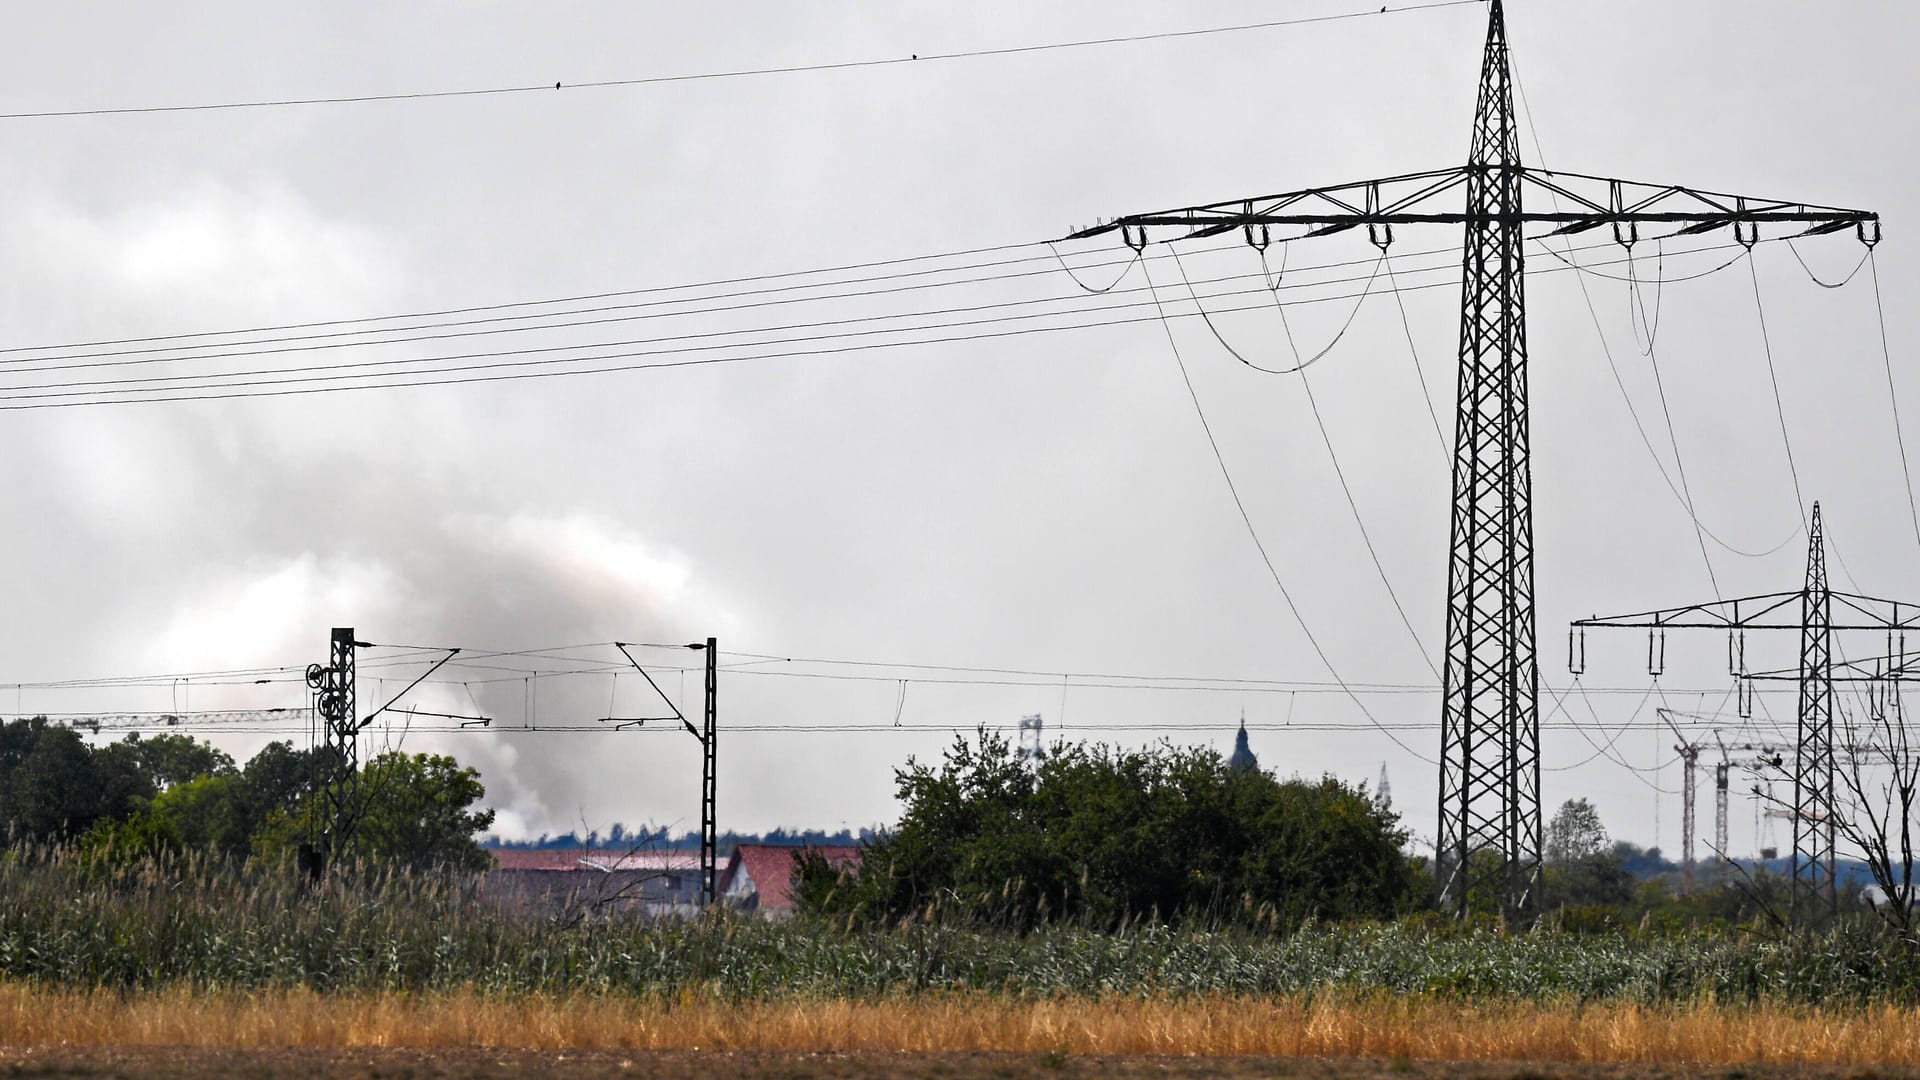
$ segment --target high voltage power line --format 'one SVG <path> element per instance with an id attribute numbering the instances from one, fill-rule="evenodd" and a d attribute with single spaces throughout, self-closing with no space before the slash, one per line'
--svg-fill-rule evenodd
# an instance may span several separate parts
<path id="1" fill-rule="evenodd" d="M 786 678 L 863 683 L 909 683 L 962 687 L 1059 689 L 1064 681 L 1071 689 L 1165 692 L 1241 693 L 1271 695 L 1342 695 L 1419 696 L 1440 693 L 1438 683 L 1349 681 L 1344 687 L 1332 681 L 1087 671 L 1048 671 L 1036 669 L 781 656 L 723 651 L 722 671 L 731 676 Z M 486 685 L 558 678 L 609 677 L 630 673 L 631 668 L 617 661 L 566 653 L 611 646 L 611 642 L 549 649 L 488 652 L 465 652 L 446 669 L 474 669 L 507 673 L 477 678 L 449 674 L 427 679 L 424 686 Z M 287 665 L 244 669 L 0 682 L 0 690 L 75 691 L 162 689 L 187 681 L 197 688 L 296 685 L 304 682 L 304 667 Z M 423 655 L 369 659 L 358 666 L 365 676 L 429 663 Z M 1645 695 L 1646 686 L 1581 686 L 1580 693 L 1608 695 Z M 515 658 L 579 665 L 560 669 L 508 665 Z M 648 669 L 663 672 L 697 672 L 700 667 L 661 663 Z M 1674 694 L 1723 693 L 1723 688 L 1672 688 Z M 799 670 L 765 667 L 774 664 L 828 670 Z M 1790 692 L 1757 686 L 1756 692 Z"/>
<path id="2" fill-rule="evenodd" d="M 937 289 L 1053 277 L 1062 269 L 1069 271 L 1135 265 L 1137 258 L 1117 258 L 1070 265 L 1052 253 L 824 281 L 806 281 L 725 292 L 590 307 L 415 324 L 207 342 L 200 339 L 382 323 L 693 290 L 745 281 L 767 281 L 837 272 L 833 270 L 803 271 L 728 281 L 665 286 L 551 299 L 518 301 L 426 312 L 36 346 L 0 346 L 0 365 L 50 364 L 33 372 L 168 362 L 200 358 L 247 357 L 339 347 L 356 347 L 600 325 L 619 322 L 718 314 L 835 300 L 864 299 Z M 476 326 L 488 328 L 449 334 L 348 341 L 336 346 L 264 347 Z M 1377 257 L 1305 264 L 1281 275 L 1295 278 L 1318 271 L 1378 265 Z M 1272 290 L 1304 287 L 1273 282 L 1264 269 L 1197 280 L 1197 285 L 1258 280 Z M 904 285 L 883 284 L 986 268 L 1035 265 L 1041 267 Z M 641 310 L 647 314 L 578 320 L 532 326 L 499 325 Z M 1457 258 L 1458 247 L 1439 247 L 1399 253 L 1401 259 L 1444 255 Z M 1310 279 L 1309 285 L 1364 282 L 1372 275 L 1358 274 L 1344 277 Z M 1188 258 L 1241 252 L 1237 244 L 1194 251 Z M 1071 293 L 1010 303 L 1000 306 L 1083 299 L 1079 294 Z M 884 287 L 825 293 L 809 292 L 844 285 L 878 283 Z M 1695 247 L 1675 256 L 1728 250 L 1733 244 Z M 1400 272 L 1421 273 L 1451 269 L 1450 262 Z M 893 261 L 906 264 L 950 258 L 941 254 Z M 115 364 L 91 364 L 98 358 L 157 357 L 144 360 L 120 360 Z M 1615 246 L 1598 242 L 1575 250 L 1594 250 Z M 1087 292 L 1111 296 L 1116 290 L 1111 286 Z M 1145 293 L 1142 286 L 1117 293 Z M 163 355 L 192 351 L 190 358 Z M 743 302 L 711 305 L 719 299 Z M 1618 265 L 1618 259 L 1593 265 Z M 917 310 L 910 314 L 940 313 Z"/>
<path id="3" fill-rule="evenodd" d="M 396 387 L 465 384 L 786 359 L 1081 330 L 1157 321 L 1162 315 L 1150 299 L 1101 304 L 1070 295 L 887 315 L 853 317 L 759 328 L 446 354 L 136 377 L 130 376 L 0 386 L 0 411 L 157 402 L 284 396 Z M 95 360 L 78 353 L 46 358 L 14 357 L 8 363 L 32 364 L 37 358 L 64 361 L 41 367 L 9 367 L 0 377 L 15 380 L 82 368 L 245 359 L 293 350 L 269 349 L 195 353 L 184 347 L 172 351 L 188 355 Z M 1186 318 L 1263 310 L 1272 303 L 1271 287 L 1201 292 L 1201 302 L 1257 294 L 1260 302 L 1169 313 L 1172 318 Z M 1044 304 L 1078 302 L 1079 306 L 1056 311 L 989 314 L 940 322 L 905 322 L 938 313 L 979 314 Z M 1377 291 L 1370 281 L 1368 290 L 1291 298 L 1290 305 L 1357 300 Z M 1454 283 L 1445 279 L 1389 286 L 1394 294 L 1449 287 Z M 1356 279 L 1334 278 L 1282 284 L 1281 289 L 1318 290 Z M 774 334 L 789 330 L 808 331 L 781 338 L 719 342 L 711 339 Z M 1205 279 L 1195 285 L 1223 285 L 1261 276 L 1244 274 Z M 833 327 L 875 323 L 904 321 L 903 325 L 832 331 Z M 396 344 L 389 340 L 331 346 L 340 349 Z M 1437 273 L 1451 268 L 1426 265 L 1407 272 L 1414 275 Z M 1031 325 L 1049 318 L 1076 318 L 1080 321 Z M 1560 273 L 1569 267 L 1546 267 L 1532 274 Z M 568 323 L 521 329 L 571 329 Z M 685 314 L 711 314 L 729 309 L 709 309 Z"/>
<path id="4" fill-rule="evenodd" d="M 163 105 L 55 109 L 0 113 L 0 120 L 17 120 L 272 109 L 288 107 L 552 94 L 556 91 L 623 88 L 841 71 L 1014 56 L 1252 32 L 1478 4 L 1482 0 L 1428 0 L 1354 11 L 1204 28 L 1152 32 L 1021 45 L 842 61 L 582 81 L 488 86 L 468 89 L 354 94 Z"/>

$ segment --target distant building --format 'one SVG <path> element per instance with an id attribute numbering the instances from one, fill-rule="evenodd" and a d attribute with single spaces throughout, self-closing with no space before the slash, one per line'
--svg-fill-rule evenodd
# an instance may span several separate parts
<path id="1" fill-rule="evenodd" d="M 797 846 L 754 844 L 739 844 L 733 850 L 720 873 L 716 889 L 720 901 L 743 911 L 757 912 L 772 919 L 789 917 L 794 909 L 793 885 L 801 854 L 810 852 L 819 855 L 836 868 L 857 867 L 864 849 L 856 845 L 817 845 Z"/>
<path id="2" fill-rule="evenodd" d="M 525 910 L 562 911 L 580 907 L 650 915 L 693 914 L 700 909 L 699 859 L 696 853 L 675 851 L 631 851 L 575 848 L 564 849 L 492 851 L 497 866 L 482 878 L 481 894 L 494 902 Z"/>
<path id="3" fill-rule="evenodd" d="M 1256 772 L 1259 768 L 1257 759 L 1250 749 L 1243 713 L 1235 742 L 1235 746 L 1227 762 L 1229 768 Z"/>

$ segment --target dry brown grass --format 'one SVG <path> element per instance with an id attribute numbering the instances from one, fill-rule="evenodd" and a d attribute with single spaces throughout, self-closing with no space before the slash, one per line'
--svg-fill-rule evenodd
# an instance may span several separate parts
<path id="1" fill-rule="evenodd" d="M 811 1000 L 735 1003 L 692 998 L 672 1001 L 593 996 L 504 998 L 462 993 L 427 995 L 326 995 L 309 992 L 112 994 L 63 992 L 0 985 L 0 1045 L 246 1048 L 472 1047 L 533 1049 L 920 1052 L 997 1051 L 1086 1054 L 1376 1058 L 1446 1061 L 1502 1059 L 1541 1062 L 1812 1064 L 1920 1068 L 1920 1010 L 1901 1008 L 1826 1010 L 1775 1006 L 1656 1009 L 1630 1005 L 1464 1005 L 1429 999 L 1318 1000 L 1199 999 L 1023 1002 L 968 996 L 879 1001 Z"/>

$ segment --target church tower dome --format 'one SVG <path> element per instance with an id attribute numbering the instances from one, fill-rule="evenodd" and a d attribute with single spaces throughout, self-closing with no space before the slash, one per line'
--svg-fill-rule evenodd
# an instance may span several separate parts
<path id="1" fill-rule="evenodd" d="M 1243 711 L 1234 749 L 1227 762 L 1230 768 L 1249 771 L 1257 771 L 1259 767 L 1257 759 L 1250 749 Z"/>

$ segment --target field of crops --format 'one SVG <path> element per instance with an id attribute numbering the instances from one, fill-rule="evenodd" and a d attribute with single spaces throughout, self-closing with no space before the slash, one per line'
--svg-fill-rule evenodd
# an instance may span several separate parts
<path id="1" fill-rule="evenodd" d="M 322 1054 L 353 1048 L 471 1055 L 476 1049 L 600 1053 L 588 1075 L 616 1075 L 634 1055 L 739 1054 L 748 1075 L 885 1075 L 890 1070 L 949 1076 L 1056 1074 L 1064 1061 L 1230 1059 L 1237 1075 L 1261 1060 L 1360 1061 L 1355 1070 L 1307 1075 L 1388 1075 L 1393 1061 L 1426 1063 L 1518 1061 L 1629 1070 L 1569 1075 L 1649 1076 L 1676 1064 L 1768 1065 L 1782 1069 L 1920 1068 L 1920 964 L 1911 950 L 1866 924 L 1802 939 L 1759 933 L 1518 933 L 1438 922 L 1308 926 L 1289 932 L 1209 932 L 1148 926 L 1112 933 L 1058 925 L 1023 934 L 924 919 L 884 928 L 735 916 L 653 921 L 580 909 L 534 914 L 497 908 L 467 882 L 441 877 L 369 873 L 313 889 L 292 872 L 179 862 L 118 865 L 63 851 L 0 856 L 0 1046 L 47 1075 L 116 1075 L 115 1053 L 141 1051 L 192 1076 L 217 1054 Z M 315 1073 L 347 1075 L 382 1058 L 307 1061 Z M 808 1072 L 794 1055 L 868 1055 Z M 44 1054 L 63 1047 L 71 1070 Z"/>
<path id="2" fill-rule="evenodd" d="M 804 1055 L 1025 1055 L 1028 1059 L 1159 1058 L 1445 1062 L 1522 1061 L 1576 1066 L 1702 1064 L 1911 1068 L 1920 1065 L 1920 1013 L 1899 1006 L 1838 1009 L 1780 1006 L 1483 1003 L 1474 1006 L 1432 997 L 1298 995 L 1281 998 L 1208 997 L 1024 1000 L 981 994 L 933 994 L 869 1000 L 810 998 L 730 1002 L 697 996 L 539 995 L 161 991 L 129 995 L 100 991 L 80 993 L 0 986 L 0 1044 L 133 1049 L 461 1051 L 480 1048 L 568 1053 Z"/>
<path id="3" fill-rule="evenodd" d="M 1196 932 L 1150 927 L 1115 933 L 1056 927 L 1022 935 L 923 921 L 881 930 L 737 917 L 656 921 L 500 912 L 451 879 L 390 874 L 311 891 L 293 872 L 216 870 L 191 863 L 113 867 L 71 854 L 0 859 L 0 980 L 61 989 L 309 989 L 321 991 L 469 991 L 491 994 L 623 994 L 670 998 L 689 993 L 726 1000 L 796 997 L 868 999 L 940 991 L 1029 999 L 1061 997 L 1270 996 L 1378 992 L 1540 1002 L 1866 1004 L 1920 1004 L 1920 957 L 1867 925 L 1815 937 L 1785 938 L 1758 933 L 1580 935 L 1550 932 L 1511 934 L 1432 923 L 1308 927 L 1292 933 Z"/>

